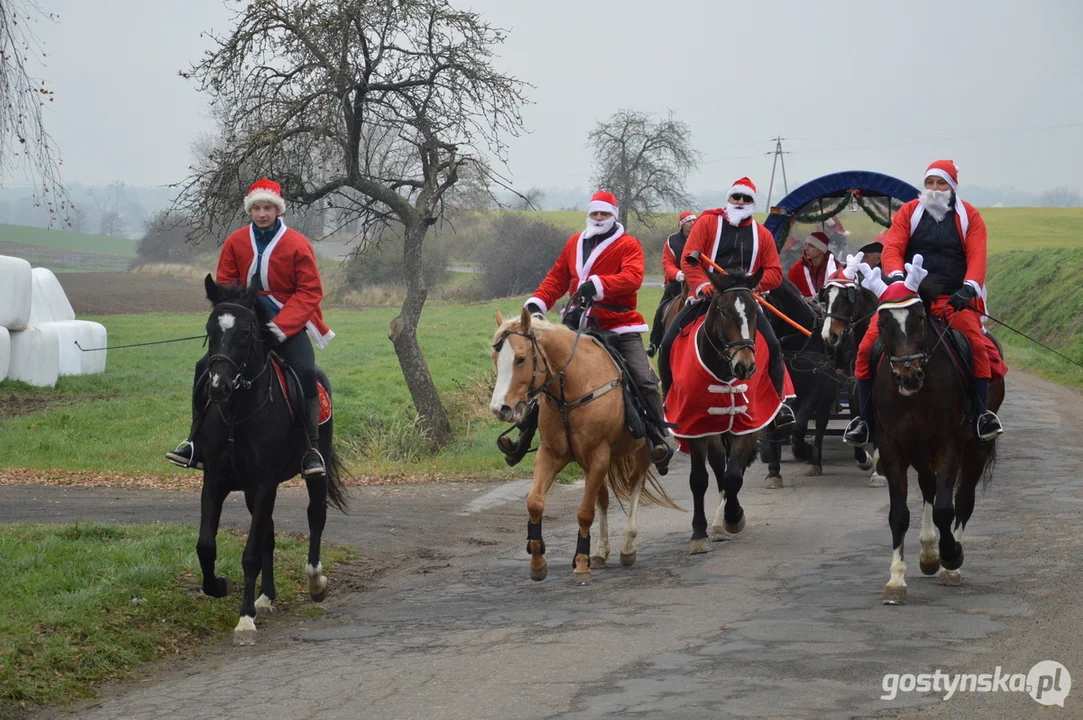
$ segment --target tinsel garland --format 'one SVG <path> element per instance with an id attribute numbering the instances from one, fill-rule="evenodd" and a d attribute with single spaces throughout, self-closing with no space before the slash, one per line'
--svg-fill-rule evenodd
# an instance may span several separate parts
<path id="1" fill-rule="evenodd" d="M 891 227 L 891 221 L 880 217 L 873 208 L 869 207 L 859 191 L 852 191 L 847 193 L 837 205 L 819 214 L 791 215 L 788 223 L 784 223 L 779 237 L 776 241 L 780 247 L 789 235 L 791 228 L 795 223 L 812 224 L 822 223 L 841 213 L 850 203 L 855 201 L 858 205 L 872 221 L 883 227 Z"/>

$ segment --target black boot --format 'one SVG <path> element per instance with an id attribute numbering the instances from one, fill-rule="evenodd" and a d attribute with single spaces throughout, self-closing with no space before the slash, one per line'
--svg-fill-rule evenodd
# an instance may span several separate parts
<path id="1" fill-rule="evenodd" d="M 858 395 L 859 415 L 852 420 L 844 432 L 843 439 L 845 443 L 857 447 L 863 447 L 872 441 L 872 434 L 873 420 L 871 399 L 873 384 L 873 380 L 867 380 L 859 379 L 857 387 Z"/>
<path id="2" fill-rule="evenodd" d="M 780 353 L 778 357 L 771 357 L 769 365 L 769 374 L 774 388 L 782 403 L 773 421 L 773 426 L 777 429 L 784 429 L 795 425 L 795 417 L 791 407 L 785 403 L 784 390 L 785 368 L 783 360 Z"/>
<path id="3" fill-rule="evenodd" d="M 988 409 L 988 398 L 990 379 L 974 378 L 974 392 L 979 405 L 978 409 L 979 413 L 976 422 L 976 430 L 979 440 L 986 442 L 994 440 L 1004 432 L 1001 422 L 997 415 Z"/>
<path id="4" fill-rule="evenodd" d="M 188 436 L 176 449 L 166 453 L 167 460 L 181 468 L 203 470 L 203 461 L 196 452 L 194 438 L 203 420 L 203 408 L 201 407 L 202 383 L 198 382 L 193 387 L 192 408 L 192 422 Z"/>
<path id="5" fill-rule="evenodd" d="M 498 448 L 505 454 L 506 463 L 510 466 L 515 466 L 522 460 L 530 449 L 533 437 L 537 429 L 539 410 L 537 404 L 532 402 L 528 406 L 523 419 L 516 426 L 520 432 L 518 439 L 514 441 L 506 434 L 502 434 L 497 440 Z"/>
<path id="6" fill-rule="evenodd" d="M 664 439 L 670 434 L 665 424 L 664 408 L 661 396 L 656 389 L 644 393 L 648 406 L 647 429 L 648 427 L 647 438 L 651 448 L 650 457 L 659 474 L 665 476 L 668 472 L 668 466 L 674 454 L 674 448 Z"/>
<path id="7" fill-rule="evenodd" d="M 319 402 L 318 398 L 305 398 L 304 424 L 308 440 L 308 448 L 302 459 L 302 476 L 307 478 L 326 474 L 326 469 L 324 461 L 319 451 Z"/>

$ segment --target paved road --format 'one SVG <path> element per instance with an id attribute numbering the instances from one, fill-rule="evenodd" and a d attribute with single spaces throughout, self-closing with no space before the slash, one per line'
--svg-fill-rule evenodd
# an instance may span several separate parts
<path id="1" fill-rule="evenodd" d="M 916 561 L 920 503 L 911 496 L 909 605 L 888 608 L 879 603 L 890 560 L 886 490 L 870 488 L 840 446 L 831 452 L 825 478 L 801 478 L 797 463 L 784 464 L 785 490 L 762 490 L 763 466 L 751 467 L 745 499 L 748 527 L 732 541 L 714 544 L 709 555 L 687 556 L 690 517 L 671 510 L 652 509 L 641 512 L 638 563 L 597 570 L 589 588 L 570 584 L 577 486 L 554 487 L 545 525 L 551 572 L 543 583 L 529 582 L 522 529 L 525 514 L 520 485 L 469 484 L 364 490 L 355 501 L 355 514 L 330 518 L 330 542 L 357 541 L 373 562 L 387 568 L 365 592 L 340 597 L 322 618 L 268 637 L 258 648 L 226 648 L 211 668 L 203 664 L 165 675 L 156 684 L 114 693 L 82 714 L 87 718 L 152 718 L 176 711 L 195 719 L 227 716 L 426 719 L 647 717 L 654 718 L 849 718 L 864 717 L 967 718 L 1083 717 L 1083 657 L 1079 575 L 1083 405 L 1079 395 L 1014 372 L 1004 413 L 1007 429 L 994 481 L 979 502 L 967 535 L 963 587 L 947 588 L 919 574 Z M 0 520 L 89 516 L 120 520 L 193 518 L 195 496 L 0 488 Z M 1038 660 L 1055 660 L 1065 665 L 1078 685 L 1064 707 L 1043 707 L 1023 693 L 960 693 L 946 702 L 932 694 L 900 693 L 893 701 L 881 700 L 884 673 L 995 673 L 1025 673 Z M 301 524 L 300 498 L 290 490 L 275 515 L 280 527 Z M 683 463 L 665 481 L 678 502 L 689 505 Z M 624 522 L 616 509 L 611 531 L 616 545 Z M 237 501 L 226 518 L 242 519 L 243 507 Z"/>

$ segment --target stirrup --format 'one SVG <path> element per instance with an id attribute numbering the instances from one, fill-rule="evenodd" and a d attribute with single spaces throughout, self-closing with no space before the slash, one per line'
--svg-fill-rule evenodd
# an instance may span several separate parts
<path id="1" fill-rule="evenodd" d="M 194 442 L 185 439 L 175 450 L 166 453 L 166 457 L 172 464 L 185 469 L 192 469 L 203 470 L 203 462 L 195 460 L 195 451 Z M 186 447 L 188 451 L 188 455 L 182 454 Z"/>
<path id="2" fill-rule="evenodd" d="M 326 474 L 326 468 L 324 459 L 316 447 L 313 446 L 308 449 L 302 459 L 302 477 L 312 477 Z M 310 467 L 305 467 L 307 461 L 311 460 L 313 454 L 318 461 L 318 466 Z"/>
<path id="3" fill-rule="evenodd" d="M 652 358 L 656 355 L 658 348 L 654 343 L 650 343 L 646 349 L 646 353 L 648 357 Z"/>
<path id="4" fill-rule="evenodd" d="M 796 421 L 792 409 L 787 404 L 783 403 L 772 422 L 773 426 L 777 429 L 783 429 L 794 425 Z"/>
<path id="5" fill-rule="evenodd" d="M 975 425 L 975 429 L 981 442 L 988 442 L 994 440 L 1003 434 L 1004 430 L 998 416 L 991 411 L 987 410 L 978 417 Z M 994 424 L 994 429 L 988 431 L 983 435 L 980 430 L 983 420 L 991 417 Z"/>
<path id="6" fill-rule="evenodd" d="M 844 443 L 856 447 L 863 447 L 869 443 L 869 429 L 863 418 L 859 417 L 854 417 L 850 422 L 844 432 L 843 437 Z M 864 432 L 859 434 L 862 429 Z"/>

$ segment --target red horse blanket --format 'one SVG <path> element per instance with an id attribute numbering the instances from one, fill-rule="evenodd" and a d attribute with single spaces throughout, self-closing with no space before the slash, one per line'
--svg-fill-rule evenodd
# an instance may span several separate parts
<path id="1" fill-rule="evenodd" d="M 673 382 L 665 402 L 666 421 L 678 425 L 672 432 L 678 438 L 680 451 L 688 453 L 687 439 L 729 432 L 738 435 L 747 434 L 761 429 L 773 421 L 782 404 L 775 391 L 767 370 L 770 357 L 768 346 L 762 335 L 757 334 L 755 353 L 757 371 L 749 381 L 723 380 L 712 373 L 701 360 L 695 339 L 706 318 L 700 318 L 675 340 L 671 348 L 670 359 Z M 796 397 L 788 371 L 785 376 L 784 391 L 787 398 Z"/>

